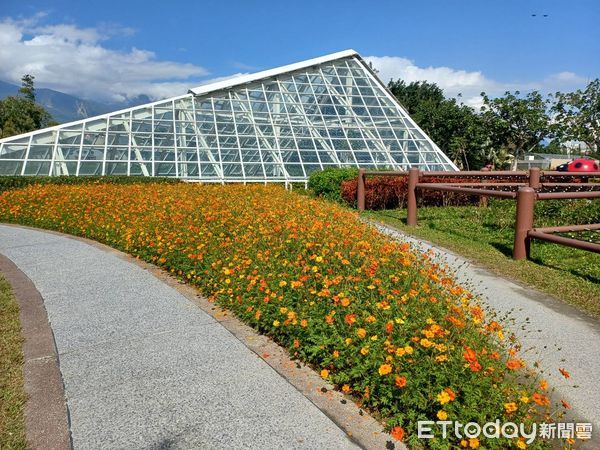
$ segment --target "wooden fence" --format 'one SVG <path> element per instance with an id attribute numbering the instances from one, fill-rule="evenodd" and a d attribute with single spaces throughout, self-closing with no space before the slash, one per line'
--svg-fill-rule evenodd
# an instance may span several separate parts
<path id="1" fill-rule="evenodd" d="M 600 244 L 557 235 L 556 233 L 591 231 L 600 231 L 600 224 L 572 225 L 556 227 L 534 228 L 534 207 L 536 201 L 552 199 L 600 199 L 600 183 L 588 183 L 589 178 L 600 178 L 600 172 L 587 173 L 547 171 L 542 171 L 538 168 L 532 168 L 525 172 L 505 171 L 472 171 L 444 172 L 436 171 L 424 172 L 412 167 L 408 172 L 370 171 L 359 169 L 357 195 L 358 210 L 365 210 L 365 180 L 367 176 L 408 176 L 407 209 L 407 226 L 417 226 L 418 194 L 419 190 L 430 190 L 460 193 L 480 196 L 485 205 L 487 197 L 493 197 L 516 200 L 517 204 L 513 252 L 513 258 L 517 260 L 529 257 L 530 243 L 532 239 L 542 240 L 593 252 L 600 253 Z M 426 182 L 429 177 L 458 178 L 473 178 L 474 183 L 457 182 L 431 183 Z M 568 192 L 567 189 L 579 188 L 579 192 Z M 512 179 L 507 182 L 497 182 L 508 178 Z M 579 183 L 569 182 L 574 179 L 579 179 Z M 549 189 L 553 192 L 542 192 Z"/>

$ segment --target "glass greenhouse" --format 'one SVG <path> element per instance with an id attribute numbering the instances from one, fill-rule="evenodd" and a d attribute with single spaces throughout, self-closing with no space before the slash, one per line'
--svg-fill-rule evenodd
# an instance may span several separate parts
<path id="1" fill-rule="evenodd" d="M 415 123 L 356 51 L 348 50 L 278 68 L 197 87 L 184 95 L 0 140 L 0 175 L 116 175 L 176 177 L 207 182 L 305 182 L 311 172 L 329 167 L 354 167 L 401 170 L 416 166 L 424 170 L 456 170 L 455 166 Z"/>

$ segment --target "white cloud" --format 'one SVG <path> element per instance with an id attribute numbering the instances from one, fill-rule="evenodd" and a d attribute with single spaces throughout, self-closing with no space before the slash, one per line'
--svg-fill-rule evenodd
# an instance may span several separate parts
<path id="1" fill-rule="evenodd" d="M 403 57 L 391 56 L 371 56 L 364 59 L 372 63 L 374 68 L 379 71 L 378 75 L 386 83 L 391 79 L 401 79 L 408 83 L 416 81 L 426 81 L 436 83 L 444 92 L 447 97 L 456 97 L 460 94 L 460 100 L 466 104 L 477 108 L 482 105 L 481 92 L 485 92 L 491 96 L 501 95 L 505 92 L 518 90 L 522 92 L 527 92 L 533 90 L 539 90 L 545 93 L 561 90 L 565 91 L 583 87 L 591 80 L 571 72 L 563 72 L 548 75 L 543 80 L 502 82 L 488 78 L 479 71 L 469 71 L 445 67 L 419 67 L 412 61 Z"/>
<path id="2" fill-rule="evenodd" d="M 81 28 L 71 24 L 39 25 L 44 14 L 39 14 L 32 18 L 18 20 L 6 19 L 0 21 L 0 78 L 17 84 L 24 73 L 35 75 L 38 86 L 50 88 L 91 99 L 116 101 L 144 94 L 155 99 L 184 94 L 192 87 L 201 83 L 197 80 L 209 74 L 206 69 L 197 65 L 158 59 L 152 51 L 134 48 L 126 51 L 113 50 L 103 45 L 104 41 L 116 35 L 131 35 L 135 30 L 112 24 L 104 24 L 96 28 Z"/>

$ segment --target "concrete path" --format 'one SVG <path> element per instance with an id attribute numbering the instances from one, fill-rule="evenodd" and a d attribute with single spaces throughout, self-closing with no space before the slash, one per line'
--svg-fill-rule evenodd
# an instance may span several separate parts
<path id="1" fill-rule="evenodd" d="M 290 448 L 339 449 L 355 447 L 344 432 L 319 409 L 221 325 L 178 292 L 138 266 L 81 241 L 39 231 L 0 225 L 0 252 L 13 261 L 33 282 L 42 296 L 54 334 L 70 417 L 72 442 L 75 449 L 109 448 L 113 449 L 136 448 L 156 449 L 177 448 Z"/>
<path id="2" fill-rule="evenodd" d="M 514 321 L 511 327 L 523 345 L 523 356 L 532 362 L 539 361 L 543 375 L 556 390 L 556 399 L 567 399 L 573 407 L 574 420 L 593 423 L 595 438 L 600 437 L 600 390 L 597 385 L 600 380 L 600 322 L 594 320 L 568 305 L 532 289 L 528 289 L 501 278 L 440 247 L 417 240 L 387 226 L 376 224 L 376 228 L 385 234 L 402 241 L 406 241 L 422 251 L 433 250 L 437 261 L 448 264 L 455 272 L 461 284 L 480 296 L 484 301 L 501 315 L 509 314 Z M 567 380 L 560 375 L 558 368 L 566 368 L 572 376 Z"/>

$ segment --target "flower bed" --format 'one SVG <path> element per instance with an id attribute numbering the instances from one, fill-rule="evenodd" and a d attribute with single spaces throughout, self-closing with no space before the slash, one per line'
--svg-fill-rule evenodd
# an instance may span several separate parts
<path id="1" fill-rule="evenodd" d="M 518 345 L 504 333 L 501 325 L 486 313 L 476 300 L 439 267 L 404 244 L 391 241 L 358 220 L 356 214 L 326 202 L 290 193 L 277 186 L 202 186 L 190 184 L 158 185 L 92 185 L 70 186 L 38 185 L 0 193 L 0 221 L 19 223 L 89 237 L 161 266 L 199 289 L 204 295 L 236 313 L 240 318 L 286 347 L 293 356 L 312 364 L 320 374 L 344 392 L 352 395 L 365 407 L 380 414 L 394 437 L 401 438 L 414 447 L 446 448 L 450 445 L 493 448 L 526 445 L 517 439 L 464 440 L 418 440 L 416 428 L 418 420 L 454 420 L 483 423 L 498 420 L 530 423 L 549 411 L 547 385 L 528 372 L 518 354 Z M 545 442 L 537 441 L 531 447 L 545 446 Z"/>

